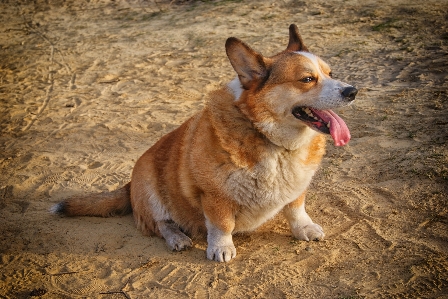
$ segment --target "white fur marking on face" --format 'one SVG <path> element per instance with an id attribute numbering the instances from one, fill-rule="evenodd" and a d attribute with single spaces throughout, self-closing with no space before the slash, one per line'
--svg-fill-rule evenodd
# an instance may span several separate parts
<path id="1" fill-rule="evenodd" d="M 320 77 L 325 78 L 324 76 L 325 76 L 321 69 L 319 65 L 318 58 L 317 56 L 308 52 L 296 52 L 296 53 L 306 57 L 307 58 L 312 62 L 316 69 Z"/>
<path id="2" fill-rule="evenodd" d="M 243 91 L 243 89 L 241 85 L 241 83 L 238 77 L 237 77 L 234 79 L 229 83 L 228 82 L 228 86 L 231 90 L 235 97 L 235 101 L 237 101 L 240 97 Z"/>
<path id="3" fill-rule="evenodd" d="M 321 88 L 317 101 L 310 103 L 310 106 L 317 109 L 323 109 L 321 110 L 332 109 L 347 105 L 347 102 L 343 102 L 342 91 L 343 89 L 352 85 L 333 79 L 328 76 L 324 74 L 319 64 L 319 58 L 315 55 L 308 52 L 295 52 L 298 54 L 308 58 L 315 68 L 318 74 L 319 78 L 319 84 Z"/>

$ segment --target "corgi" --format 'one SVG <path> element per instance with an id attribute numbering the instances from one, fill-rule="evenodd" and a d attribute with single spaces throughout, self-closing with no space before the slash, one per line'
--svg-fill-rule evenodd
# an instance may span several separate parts
<path id="1" fill-rule="evenodd" d="M 208 259 L 226 263 L 237 256 L 232 237 L 235 233 L 253 231 L 282 210 L 289 224 L 292 235 L 299 240 L 320 240 L 324 238 L 323 228 L 312 221 L 305 209 L 305 194 L 325 152 L 325 134 L 331 135 L 335 146 L 343 146 L 350 141 L 350 133 L 346 124 L 332 109 L 347 106 L 355 100 L 357 89 L 349 84 L 333 79 L 330 67 L 319 57 L 309 52 L 303 42 L 296 25 L 289 26 L 289 42 L 285 50 L 271 57 L 265 57 L 235 37 L 228 38 L 225 45 L 227 56 L 237 76 L 229 83 L 220 89 L 210 93 L 204 108 L 177 128 L 160 139 L 139 158 L 133 169 L 130 183 L 115 191 L 71 197 L 54 206 L 51 212 L 71 216 L 100 216 L 104 217 L 133 213 L 136 225 L 144 235 L 156 235 L 165 239 L 170 250 L 179 251 L 192 246 L 191 237 L 198 234 L 207 234 L 207 244 L 206 255 Z"/>

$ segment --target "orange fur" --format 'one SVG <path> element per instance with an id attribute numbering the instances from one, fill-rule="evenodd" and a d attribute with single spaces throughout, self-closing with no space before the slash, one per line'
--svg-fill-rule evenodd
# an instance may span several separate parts
<path id="1" fill-rule="evenodd" d="M 324 136 L 322 135 L 316 135 L 312 141 L 309 146 L 308 155 L 305 161 L 304 160 L 304 164 L 308 165 L 311 164 L 319 164 L 323 157 L 325 153 L 325 147 L 326 141 Z"/>
<path id="2" fill-rule="evenodd" d="M 236 256 L 231 234 L 254 229 L 283 209 L 295 237 L 304 240 L 324 238 L 322 228 L 311 221 L 304 208 L 306 190 L 325 152 L 325 139 L 292 114 L 292 110 L 303 102 L 307 104 L 314 102 L 325 89 L 319 80 L 329 80 L 330 69 L 322 60 L 316 70 L 316 63 L 297 51 L 307 51 L 296 28 L 293 24 L 290 28 L 290 40 L 286 50 L 270 58 L 264 57 L 236 38 L 229 38 L 226 44 L 227 56 L 239 77 L 228 85 L 211 93 L 204 109 L 196 114 L 175 130 L 164 136 L 139 158 L 133 169 L 131 183 L 116 191 L 88 197 L 71 197 L 53 210 L 72 216 L 81 215 L 108 216 L 114 213 L 126 213 L 131 205 L 137 227 L 146 235 L 158 235 L 166 239 L 168 247 L 176 251 L 191 246 L 191 240 L 185 234 L 192 235 L 206 233 L 208 242 L 207 257 L 219 261 L 227 261 Z M 307 83 L 303 80 L 304 76 L 313 76 L 315 82 Z M 339 97 L 337 90 L 334 96 Z"/>

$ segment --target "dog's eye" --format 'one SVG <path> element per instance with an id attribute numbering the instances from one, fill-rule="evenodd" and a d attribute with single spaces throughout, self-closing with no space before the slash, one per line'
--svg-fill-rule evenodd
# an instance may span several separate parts
<path id="1" fill-rule="evenodd" d="M 311 77 L 306 77 L 300 80 L 300 81 L 304 83 L 308 83 L 312 82 L 316 80 L 316 78 L 309 76 Z"/>

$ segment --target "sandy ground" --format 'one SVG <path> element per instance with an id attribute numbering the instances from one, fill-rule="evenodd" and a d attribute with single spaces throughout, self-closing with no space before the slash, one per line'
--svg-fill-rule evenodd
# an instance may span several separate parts
<path id="1" fill-rule="evenodd" d="M 378 1 L 328 0 L 306 1 L 217 1 L 177 3 L 142 1 L 2 1 L 0 5 L 0 170 L 0 298 L 26 298 L 41 294 L 47 298 L 448 298 L 448 103 L 447 99 L 448 35 L 448 2 L 442 1 L 382 0 Z M 193 249 L 179 253 L 170 253 L 162 239 L 143 237 L 135 227 L 131 216 L 112 218 L 63 218 L 47 213 L 53 204 L 70 195 L 117 188 L 128 181 L 134 161 L 160 137 L 180 124 L 203 106 L 204 94 L 233 79 L 234 73 L 225 55 L 224 44 L 227 36 L 239 37 L 268 56 L 286 48 L 289 23 L 297 23 L 308 47 L 330 64 L 336 77 L 359 87 L 358 99 L 351 107 L 338 111 L 350 128 L 353 138 L 347 147 L 336 148 L 329 142 L 327 155 L 311 187 L 308 198 L 308 213 L 325 228 L 326 240 L 321 242 L 298 242 L 290 236 L 287 224 L 281 215 L 251 234 L 234 236 L 239 256 L 229 264 L 209 262 L 205 257 L 206 242 L 202 239 L 196 240 Z"/>

